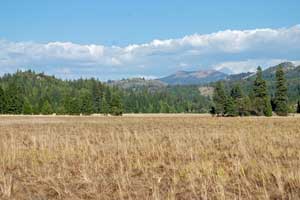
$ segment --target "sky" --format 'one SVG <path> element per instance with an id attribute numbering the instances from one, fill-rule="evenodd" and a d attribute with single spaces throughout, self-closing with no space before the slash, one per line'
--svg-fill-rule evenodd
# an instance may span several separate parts
<path id="1" fill-rule="evenodd" d="M 0 13 L 0 74 L 15 72 L 18 68 L 22 70 L 31 69 L 64 78 L 71 79 L 82 77 L 95 77 L 103 80 L 136 77 L 156 78 L 171 74 L 179 70 L 203 70 L 212 69 L 235 73 L 254 71 L 258 64 L 265 68 L 286 61 L 292 61 L 300 65 L 300 0 L 262 0 L 243 1 L 232 0 L 220 1 L 212 0 L 208 1 L 194 0 L 153 0 L 149 1 L 133 0 L 120 1 L 112 0 L 1 0 Z"/>

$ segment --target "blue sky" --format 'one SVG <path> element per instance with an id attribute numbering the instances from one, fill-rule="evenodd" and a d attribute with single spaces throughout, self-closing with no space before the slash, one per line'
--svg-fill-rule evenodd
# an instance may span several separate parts
<path id="1" fill-rule="evenodd" d="M 110 79 L 135 76 L 156 77 L 163 76 L 178 70 L 218 69 L 227 68 L 234 72 L 251 71 L 259 64 L 267 66 L 286 60 L 298 62 L 300 53 L 299 48 L 295 47 L 300 40 L 300 1 L 292 0 L 281 1 L 277 0 L 228 1 L 164 0 L 155 0 L 147 1 L 129 0 L 123 1 L 109 0 L 50 0 L 2 0 L 0 8 L 0 64 L 1 73 L 10 72 L 18 68 L 25 69 L 30 68 L 63 77 L 70 78 L 95 76 L 101 79 Z M 284 47 L 285 51 L 277 50 Z"/>

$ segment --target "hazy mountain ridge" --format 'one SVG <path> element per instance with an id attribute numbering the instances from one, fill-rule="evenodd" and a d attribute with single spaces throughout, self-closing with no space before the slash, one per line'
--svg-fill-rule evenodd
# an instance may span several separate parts
<path id="1" fill-rule="evenodd" d="M 151 90 L 155 90 L 163 88 L 167 86 L 183 85 L 204 85 L 213 83 L 222 80 L 230 82 L 242 81 L 246 82 L 254 80 L 256 72 L 245 72 L 237 74 L 229 74 L 215 70 L 200 70 L 198 71 L 178 71 L 175 73 L 168 76 L 156 79 L 133 78 L 120 80 L 108 81 L 108 85 L 120 87 L 124 89 L 130 89 L 147 88 Z M 263 71 L 263 76 L 267 81 L 271 81 L 275 80 L 275 76 L 276 70 L 281 65 L 286 73 L 286 79 L 300 79 L 300 66 L 296 66 L 291 62 L 284 62 L 277 65 L 268 68 Z"/>
<path id="2" fill-rule="evenodd" d="M 197 85 L 204 84 L 221 80 L 225 79 L 228 75 L 222 72 L 214 70 L 201 70 L 199 71 L 179 71 L 174 74 L 158 79 L 157 80 L 161 81 L 168 84 L 169 85 Z"/>
<path id="3" fill-rule="evenodd" d="M 143 78 L 132 78 L 128 79 L 116 80 L 108 81 L 107 84 L 111 86 L 115 86 L 124 89 L 135 89 L 146 88 L 150 90 L 155 90 L 163 88 L 167 86 L 167 84 L 161 81 L 152 79 L 148 80 Z"/>

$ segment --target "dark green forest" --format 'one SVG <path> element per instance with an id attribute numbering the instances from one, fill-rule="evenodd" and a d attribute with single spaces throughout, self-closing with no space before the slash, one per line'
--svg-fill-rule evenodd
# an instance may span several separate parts
<path id="1" fill-rule="evenodd" d="M 0 78 L 0 112 L 3 114 L 64 114 L 77 115 L 81 114 L 86 115 L 101 113 L 102 114 L 120 115 L 123 113 L 171 113 L 192 112 L 197 113 L 204 112 L 208 112 L 212 102 L 209 98 L 200 95 L 197 86 L 185 87 L 168 87 L 160 91 L 151 91 L 146 88 L 141 88 L 137 90 L 123 89 L 105 84 L 95 79 L 62 80 L 58 79 L 53 76 L 48 76 L 43 73 L 37 73 L 29 70 L 24 72 L 19 71 L 14 74 L 7 74 Z"/>

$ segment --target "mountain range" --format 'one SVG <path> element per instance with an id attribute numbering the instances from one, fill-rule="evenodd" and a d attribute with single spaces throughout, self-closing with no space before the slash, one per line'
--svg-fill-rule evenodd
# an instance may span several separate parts
<path id="1" fill-rule="evenodd" d="M 179 85 L 200 85 L 207 84 L 218 81 L 222 80 L 227 81 L 236 81 L 249 79 L 250 80 L 254 79 L 255 72 L 247 72 L 236 74 L 227 74 L 223 72 L 215 70 L 201 70 L 197 71 L 179 71 L 175 73 L 165 77 L 154 79 L 149 80 L 142 78 L 135 78 L 112 81 L 108 81 L 108 85 L 119 86 L 126 89 L 133 88 L 138 87 L 136 88 L 143 87 L 151 87 L 155 88 L 160 87 L 164 87 L 168 85 L 172 86 Z M 273 66 L 268 68 L 263 71 L 263 77 L 267 80 L 272 80 L 275 78 L 275 74 L 277 67 L 282 66 L 286 74 L 287 79 L 296 79 L 300 78 L 300 66 L 296 66 L 291 62 L 284 62 L 280 64 L 275 66 Z"/>

